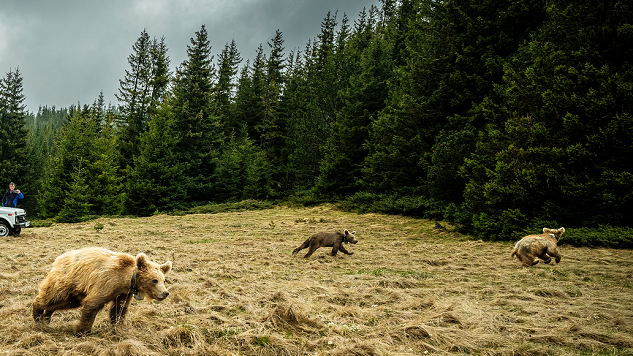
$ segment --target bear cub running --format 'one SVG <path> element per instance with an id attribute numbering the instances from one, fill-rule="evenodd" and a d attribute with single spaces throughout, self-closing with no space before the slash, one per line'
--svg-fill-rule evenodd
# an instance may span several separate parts
<path id="1" fill-rule="evenodd" d="M 535 265 L 539 262 L 538 259 L 542 259 L 546 263 L 551 263 L 551 257 L 555 258 L 556 263 L 559 263 L 561 259 L 561 255 L 557 252 L 557 244 L 565 230 L 564 226 L 559 229 L 555 229 L 543 228 L 543 234 L 525 236 L 515 244 L 511 257 L 517 256 L 523 267 L 527 267 Z"/>
<path id="2" fill-rule="evenodd" d="M 172 261 L 160 265 L 147 259 L 146 255 L 141 253 L 134 257 L 127 254 L 114 252 L 103 248 L 90 247 L 64 253 L 55 259 L 52 269 L 39 286 L 39 293 L 33 304 L 33 318 L 39 322 L 49 323 L 54 311 L 81 308 L 81 317 L 75 333 L 79 336 L 89 334 L 97 314 L 108 303 L 112 302 L 110 313 L 110 320 L 112 324 L 124 322 L 132 297 L 141 301 L 145 296 L 149 299 L 163 300 L 170 294 L 165 287 L 165 275 L 172 270 Z"/>
<path id="3" fill-rule="evenodd" d="M 309 258 L 319 247 L 333 247 L 331 254 L 332 256 L 336 256 L 339 250 L 348 255 L 352 255 L 354 252 L 349 252 L 344 248 L 343 243 L 348 243 L 356 244 L 358 241 L 354 235 L 355 231 L 351 233 L 345 229 L 344 233 L 338 232 L 319 232 L 311 236 L 300 246 L 293 250 L 292 254 L 295 255 L 301 250 L 310 247 L 308 252 L 303 258 Z"/>

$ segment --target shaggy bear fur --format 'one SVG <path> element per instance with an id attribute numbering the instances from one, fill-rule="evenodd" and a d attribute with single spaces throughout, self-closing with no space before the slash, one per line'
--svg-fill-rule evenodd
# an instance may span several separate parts
<path id="1" fill-rule="evenodd" d="M 511 257 L 517 256 L 523 267 L 527 267 L 535 265 L 539 262 L 538 258 L 542 259 L 545 263 L 551 263 L 551 257 L 555 257 L 556 263 L 559 263 L 561 259 L 561 255 L 557 252 L 557 242 L 565 231 L 564 226 L 557 230 L 545 228 L 543 230 L 543 234 L 537 235 L 530 235 L 523 238 L 516 243 L 512 253 Z"/>
<path id="2" fill-rule="evenodd" d="M 53 268 L 39 286 L 39 293 L 33 304 L 33 318 L 37 321 L 49 323 L 53 313 L 58 310 L 81 308 L 81 318 L 76 330 L 77 336 L 89 334 L 97 314 L 107 303 L 112 302 L 110 313 L 110 320 L 113 324 L 123 322 L 133 296 L 140 300 L 146 296 L 150 299 L 164 300 L 169 294 L 164 285 L 165 275 L 172 270 L 172 262 L 168 261 L 161 265 L 148 260 L 145 254 L 141 253 L 135 257 L 101 248 L 92 247 L 67 252 L 57 257 L 53 264 Z"/>
<path id="3" fill-rule="evenodd" d="M 351 233 L 346 229 L 344 233 L 338 232 L 319 232 L 311 236 L 300 246 L 293 250 L 292 254 L 295 255 L 301 250 L 309 247 L 309 252 L 303 257 L 306 258 L 310 257 L 319 247 L 333 247 L 331 254 L 332 256 L 336 256 L 339 250 L 346 254 L 350 255 L 354 252 L 349 252 L 344 248 L 342 244 L 347 242 L 355 244 L 359 241 L 354 237 L 355 232 Z"/>

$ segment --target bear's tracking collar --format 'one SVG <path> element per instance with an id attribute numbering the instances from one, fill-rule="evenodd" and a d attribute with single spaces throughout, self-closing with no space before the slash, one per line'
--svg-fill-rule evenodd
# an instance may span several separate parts
<path id="1" fill-rule="evenodd" d="M 138 288 L 136 282 L 136 273 L 138 269 L 135 269 L 132 276 L 131 281 L 131 288 L 133 293 L 133 297 L 138 300 L 142 300 L 143 298 L 140 297 L 139 294 Z"/>

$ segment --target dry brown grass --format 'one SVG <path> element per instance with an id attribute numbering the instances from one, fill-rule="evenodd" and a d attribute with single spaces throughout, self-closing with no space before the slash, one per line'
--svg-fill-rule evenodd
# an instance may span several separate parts
<path id="1" fill-rule="evenodd" d="M 563 259 L 560 265 L 543 265 L 522 269 L 518 261 L 510 259 L 511 244 L 474 241 L 440 229 L 431 221 L 374 214 L 360 215 L 338 211 L 329 206 L 302 209 L 286 208 L 237 213 L 109 219 L 23 230 L 22 236 L 1 240 L 0 256 L 0 355 L 411 355 L 438 354 L 526 355 L 633 354 L 633 251 L 559 246 Z M 162 302 L 133 301 L 126 324 L 112 328 L 104 310 L 97 316 L 92 335 L 77 339 L 73 333 L 79 311 L 55 313 L 49 327 L 38 325 L 31 319 L 31 304 L 37 292 L 37 287 L 56 257 L 65 251 L 88 246 L 99 246 L 135 255 L 142 251 L 155 261 L 173 260 L 174 270 L 166 280 L 171 296 Z M 290 252 L 315 231 L 355 229 L 360 243 L 349 248 L 355 255 L 328 256 L 330 249 L 322 248 L 307 260 Z M 98 222 L 105 227 L 100 231 L 93 228 Z"/>

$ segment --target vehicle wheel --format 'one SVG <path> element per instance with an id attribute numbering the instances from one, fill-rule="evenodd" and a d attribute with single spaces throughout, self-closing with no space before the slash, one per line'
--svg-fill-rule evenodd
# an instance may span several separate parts
<path id="1" fill-rule="evenodd" d="M 21 226 L 16 226 L 13 230 L 13 235 L 15 236 L 19 236 L 21 231 Z"/>
<path id="2" fill-rule="evenodd" d="M 7 222 L 1 221 L 0 222 L 0 237 L 5 237 L 10 236 L 12 232 L 10 227 Z"/>

